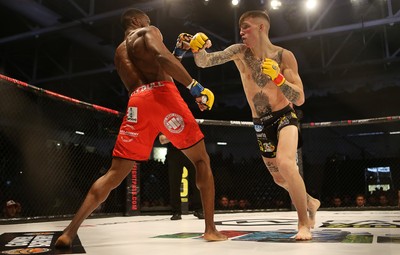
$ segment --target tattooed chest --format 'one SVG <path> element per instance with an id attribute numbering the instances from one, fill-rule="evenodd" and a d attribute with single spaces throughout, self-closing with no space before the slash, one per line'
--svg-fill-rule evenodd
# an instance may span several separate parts
<path id="1" fill-rule="evenodd" d="M 254 115 L 255 114 L 260 117 L 271 112 L 272 110 L 269 98 L 267 92 L 267 86 L 271 79 L 266 75 L 262 73 L 261 64 L 262 66 L 262 60 L 254 57 L 250 50 L 247 50 L 244 55 L 244 60 L 246 67 L 246 78 L 248 81 L 245 85 L 244 83 L 246 93 L 251 107 Z"/>
<path id="2" fill-rule="evenodd" d="M 253 107 L 252 108 L 255 113 L 256 113 L 257 117 L 261 117 L 266 115 L 272 112 L 272 109 L 269 98 L 265 92 L 261 91 L 257 93 L 251 98 L 252 102 L 251 102 Z"/>
<path id="3" fill-rule="evenodd" d="M 248 50 L 247 50 L 244 55 L 244 61 L 246 65 L 249 78 L 253 80 L 258 87 L 263 88 L 265 87 L 270 80 L 268 76 L 262 73 L 261 64 L 262 66 L 262 59 L 255 58 L 252 53 Z"/>
<path id="4" fill-rule="evenodd" d="M 275 94 L 272 88 L 271 90 L 271 84 L 269 84 L 263 88 L 258 87 L 255 82 L 250 79 L 246 80 L 243 80 L 243 85 L 244 89 L 248 102 L 253 114 L 253 117 L 260 117 L 264 116 L 272 111 L 272 106 L 274 103 L 274 99 L 270 97 Z"/>

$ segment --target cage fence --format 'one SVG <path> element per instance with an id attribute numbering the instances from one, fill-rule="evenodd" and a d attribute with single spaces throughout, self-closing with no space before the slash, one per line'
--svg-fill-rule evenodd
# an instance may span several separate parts
<path id="1" fill-rule="evenodd" d="M 115 111 L 65 97 L 15 80 L 1 75 L 0 85 L 0 200 L 3 206 L 11 199 L 19 204 L 18 218 L 41 218 L 69 217 L 76 212 L 93 182 L 107 171 L 111 163 L 111 154 L 123 115 Z M 309 194 L 321 200 L 323 209 L 335 207 L 333 200 L 338 197 L 342 200 L 341 208 L 353 207 L 356 194 L 365 194 L 369 206 L 384 206 L 379 203 L 380 196 L 387 196 L 386 206 L 395 206 L 400 177 L 400 119 L 396 116 L 363 121 L 302 124 L 303 147 L 299 152 L 300 166 Z M 204 120 L 198 120 L 205 137 L 206 148 L 209 154 L 216 187 L 216 212 L 226 210 L 290 210 L 292 205 L 287 192 L 275 184 L 262 161 L 251 122 Z M 138 213 L 169 213 L 169 187 L 165 157 L 168 151 L 156 138 L 151 158 L 146 162 L 141 162 L 128 178 L 122 183 L 94 213 L 100 215 L 111 214 L 130 215 L 134 204 Z M 223 196 L 231 202 L 229 207 L 222 209 L 219 202 Z M 3 209 L 3 218 L 7 217 Z"/>
<path id="2" fill-rule="evenodd" d="M 400 122 L 397 116 L 353 121 L 338 121 L 330 123 L 323 123 L 317 127 L 309 124 L 303 124 L 302 135 L 304 142 L 302 149 L 303 159 L 304 176 L 309 192 L 319 197 L 323 207 L 356 207 L 355 200 L 358 195 L 363 195 L 367 201 L 366 206 L 394 206 L 398 204 L 397 195 L 400 188 L 399 182 L 400 178 Z M 334 204 L 334 199 L 341 200 L 340 204 Z M 386 200 L 385 204 L 379 203 L 379 199 Z"/>

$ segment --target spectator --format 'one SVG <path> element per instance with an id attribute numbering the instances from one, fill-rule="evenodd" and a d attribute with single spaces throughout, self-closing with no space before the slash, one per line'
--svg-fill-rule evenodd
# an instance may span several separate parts
<path id="1" fill-rule="evenodd" d="M 381 194 L 379 197 L 379 206 L 387 206 L 391 205 L 389 203 L 389 201 L 386 195 L 385 194 Z"/>
<path id="2" fill-rule="evenodd" d="M 4 210 L 4 216 L 7 218 L 15 218 L 20 216 L 21 211 L 21 207 L 20 203 L 16 202 L 13 200 L 9 200 L 8 202 L 7 200 Z"/>
<path id="3" fill-rule="evenodd" d="M 234 210 L 238 209 L 238 200 L 236 199 L 230 199 L 228 203 L 228 209 L 230 210 Z"/>
<path id="4" fill-rule="evenodd" d="M 240 199 L 238 203 L 238 207 L 240 210 L 244 210 L 249 209 L 249 203 L 247 199 Z"/>
<path id="5" fill-rule="evenodd" d="M 356 196 L 355 203 L 356 207 L 365 207 L 366 203 L 366 199 L 364 195 L 363 194 L 359 194 Z"/>
<path id="6" fill-rule="evenodd" d="M 344 206 L 342 204 L 342 200 L 339 196 L 335 196 L 334 198 L 333 196 L 332 202 L 332 206 L 335 207 L 340 207 Z"/>
<path id="7" fill-rule="evenodd" d="M 222 195 L 218 201 L 218 203 L 217 208 L 221 210 L 228 210 L 229 208 L 229 199 L 226 195 Z"/>

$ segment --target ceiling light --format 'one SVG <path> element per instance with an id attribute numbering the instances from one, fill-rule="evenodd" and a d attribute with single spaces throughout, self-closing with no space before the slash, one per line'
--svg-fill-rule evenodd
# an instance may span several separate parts
<path id="1" fill-rule="evenodd" d="M 317 5 L 317 1 L 315 0 L 307 0 L 305 4 L 306 4 L 306 8 L 309 10 L 311 10 L 315 9 Z"/>
<path id="2" fill-rule="evenodd" d="M 282 4 L 281 1 L 277 0 L 272 0 L 270 3 L 271 8 L 274 10 L 276 10 L 280 8 Z"/>
<path id="3" fill-rule="evenodd" d="M 239 4 L 240 0 L 232 0 L 232 2 L 231 2 L 233 6 L 237 6 Z"/>

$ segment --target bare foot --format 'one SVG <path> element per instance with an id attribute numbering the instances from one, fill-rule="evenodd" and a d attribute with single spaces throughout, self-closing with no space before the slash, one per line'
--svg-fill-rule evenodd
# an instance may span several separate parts
<path id="1" fill-rule="evenodd" d="M 315 223 L 315 217 L 316 213 L 320 206 L 320 201 L 314 198 L 310 197 L 309 198 L 307 205 L 308 209 L 307 207 L 309 218 L 308 223 L 310 228 L 312 228 L 313 230 Z"/>
<path id="2" fill-rule="evenodd" d="M 72 240 L 74 239 L 72 239 L 68 236 L 66 234 L 62 234 L 57 240 L 55 244 L 55 247 L 58 248 L 63 249 L 70 248 L 72 245 Z"/>
<path id="3" fill-rule="evenodd" d="M 299 228 L 298 232 L 294 237 L 296 240 L 301 241 L 310 240 L 312 239 L 312 235 L 310 229 L 308 227 L 304 226 L 299 226 Z"/>
<path id="4" fill-rule="evenodd" d="M 204 232 L 203 238 L 208 241 L 224 241 L 228 239 L 227 236 L 223 235 L 223 234 L 216 230 L 212 231 L 209 231 L 205 233 Z"/>

